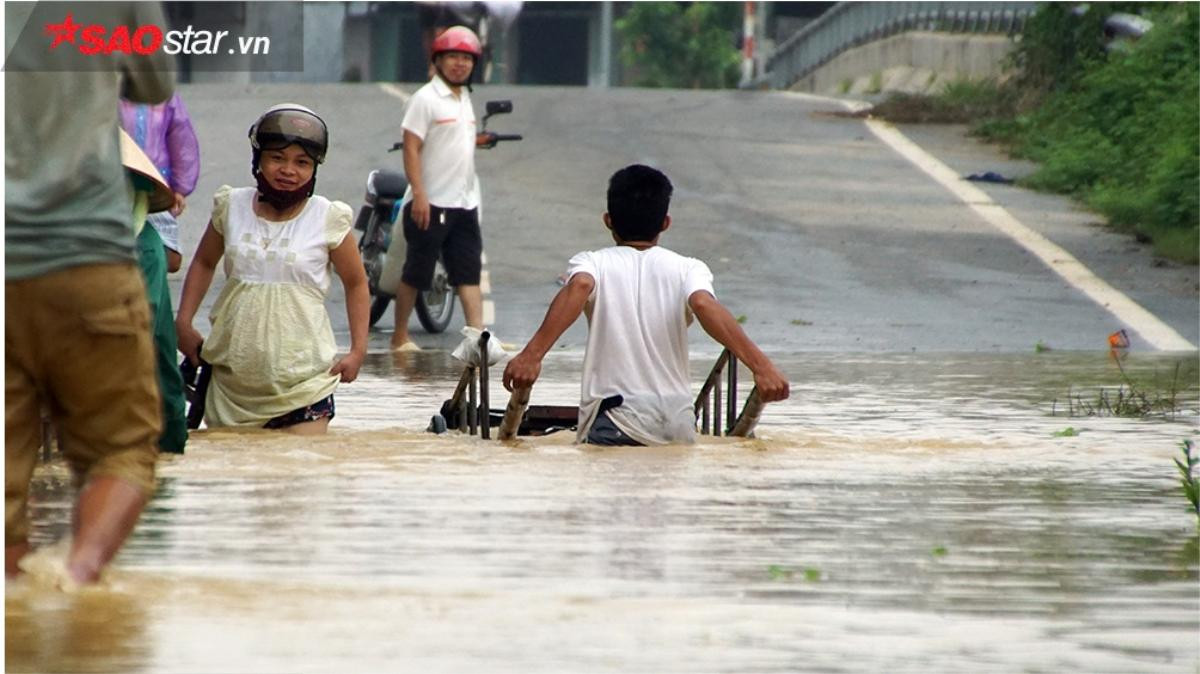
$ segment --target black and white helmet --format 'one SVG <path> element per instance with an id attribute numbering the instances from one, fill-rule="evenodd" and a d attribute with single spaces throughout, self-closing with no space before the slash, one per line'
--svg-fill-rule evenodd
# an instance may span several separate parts
<path id="1" fill-rule="evenodd" d="M 271 107 L 249 128 L 249 138 L 256 157 L 264 150 L 274 150 L 297 144 L 318 164 L 323 163 L 328 147 L 328 132 L 324 121 L 309 108 L 293 103 L 284 103 Z"/>

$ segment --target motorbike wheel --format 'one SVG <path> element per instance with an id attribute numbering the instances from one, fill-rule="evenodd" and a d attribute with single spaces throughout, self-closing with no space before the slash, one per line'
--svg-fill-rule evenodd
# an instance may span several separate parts
<path id="1" fill-rule="evenodd" d="M 450 285 L 447 273 L 439 256 L 435 268 L 435 272 L 431 289 L 418 294 L 415 308 L 420 323 L 427 332 L 432 334 L 444 332 L 450 323 L 454 310 L 455 297 L 454 288 Z"/>
<path id="2" fill-rule="evenodd" d="M 391 296 L 381 294 L 374 296 L 370 307 L 369 320 L 369 326 L 374 326 L 386 311 L 392 299 Z"/>

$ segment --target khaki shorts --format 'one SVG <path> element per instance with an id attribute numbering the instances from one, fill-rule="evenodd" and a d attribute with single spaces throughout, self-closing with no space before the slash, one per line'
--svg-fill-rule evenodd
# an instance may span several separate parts
<path id="1" fill-rule="evenodd" d="M 47 409 L 57 430 L 60 446 L 80 486 L 98 475 L 116 477 L 143 490 L 148 497 L 153 491 L 157 443 L 162 424 L 149 310 L 144 283 L 134 264 L 102 264 L 81 266 L 30 279 L 6 281 L 5 369 L 6 389 L 6 546 L 24 542 L 29 535 L 28 493 L 41 442 L 41 410 Z"/>

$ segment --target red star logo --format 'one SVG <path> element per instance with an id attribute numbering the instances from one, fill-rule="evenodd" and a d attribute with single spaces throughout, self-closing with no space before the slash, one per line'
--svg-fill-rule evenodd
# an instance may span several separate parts
<path id="1" fill-rule="evenodd" d="M 75 38 L 80 25 L 73 22 L 71 13 L 68 12 L 63 22 L 59 24 L 46 24 L 44 30 L 45 34 L 52 36 L 54 39 L 50 46 L 51 50 L 55 49 L 60 44 L 65 41 L 75 44 Z"/>

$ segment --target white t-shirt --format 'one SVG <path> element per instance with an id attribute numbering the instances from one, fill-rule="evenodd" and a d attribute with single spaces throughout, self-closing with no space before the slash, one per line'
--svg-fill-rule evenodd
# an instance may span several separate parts
<path id="1" fill-rule="evenodd" d="M 568 278 L 582 272 L 591 275 L 596 282 L 585 309 L 590 326 L 584 363 L 577 441 L 584 442 L 603 399 L 621 394 L 624 403 L 608 412 L 613 423 L 630 437 L 646 445 L 694 443 L 695 423 L 688 365 L 687 329 L 692 317 L 686 301 L 694 292 L 702 290 L 713 294 L 712 274 L 705 262 L 680 255 L 658 245 L 642 251 L 628 246 L 618 246 L 577 254 L 569 261 Z"/>
<path id="2" fill-rule="evenodd" d="M 480 202 L 480 191 L 474 163 L 476 131 L 476 119 L 468 92 L 463 88 L 458 96 L 436 75 L 430 82 L 423 86 L 411 97 L 402 121 L 402 128 L 422 138 L 421 169 L 423 182 L 430 204 L 443 208 L 476 208 Z M 405 196 L 406 201 L 412 198 L 411 184 Z"/>

